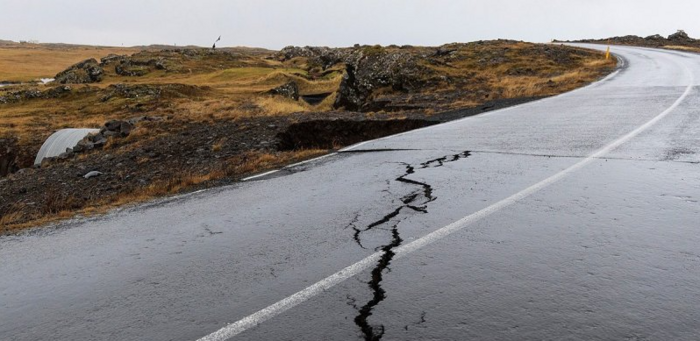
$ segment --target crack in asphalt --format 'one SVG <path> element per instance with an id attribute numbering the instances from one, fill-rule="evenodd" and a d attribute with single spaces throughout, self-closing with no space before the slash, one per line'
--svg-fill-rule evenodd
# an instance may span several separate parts
<path id="1" fill-rule="evenodd" d="M 426 313 L 424 310 L 422 313 L 421 311 L 420 319 L 419 321 L 412 324 L 412 326 L 419 326 L 427 322 L 426 317 Z M 409 330 L 409 326 L 411 325 L 405 325 L 404 328 L 407 332 Z"/>
<path id="2" fill-rule="evenodd" d="M 353 219 L 345 228 L 346 229 L 351 227 L 354 232 L 354 239 L 355 241 L 361 248 L 366 249 L 362 244 L 360 239 L 359 236 L 362 231 L 358 228 L 356 224 L 358 223 L 360 215 L 358 212 Z"/>
<path id="3" fill-rule="evenodd" d="M 365 340 L 372 341 L 379 341 L 383 336 L 385 331 L 383 325 L 373 326 L 369 323 L 368 319 L 372 314 L 372 309 L 386 298 L 386 291 L 382 288 L 381 283 L 383 279 L 383 273 L 388 267 L 395 254 L 393 249 L 401 245 L 402 241 L 398 228 L 400 221 L 394 224 L 391 229 L 392 235 L 392 241 L 388 244 L 384 245 L 381 249 L 383 253 L 376 266 L 371 273 L 371 279 L 368 284 L 373 293 L 372 299 L 359 309 L 358 314 L 354 320 L 355 324 L 360 328 L 364 336 Z"/>
<path id="4" fill-rule="evenodd" d="M 400 215 L 403 210 L 407 209 L 424 214 L 428 214 L 427 205 L 438 199 L 433 193 L 433 188 L 431 184 L 408 178 L 416 173 L 417 169 L 435 168 L 440 167 L 447 163 L 457 161 L 472 155 L 468 150 L 457 154 L 449 155 L 423 162 L 417 167 L 407 163 L 400 163 L 405 166 L 405 173 L 394 180 L 397 182 L 420 187 L 400 198 L 401 205 L 379 219 L 369 224 L 363 229 L 357 228 L 359 213 L 347 227 L 352 227 L 354 231 L 353 237 L 355 241 L 361 248 L 366 249 L 361 240 L 361 234 L 390 222 Z M 377 248 L 382 251 L 382 255 L 371 272 L 371 278 L 367 284 L 372 293 L 372 298 L 361 307 L 357 306 L 354 298 L 349 303 L 359 312 L 353 321 L 359 327 L 366 341 L 378 341 L 383 337 L 385 330 L 384 325 L 371 325 L 368 320 L 372 315 L 373 309 L 383 301 L 387 295 L 381 284 L 385 270 L 390 271 L 389 266 L 395 254 L 394 249 L 400 246 L 403 241 L 398 228 L 399 224 L 406 218 L 402 218 L 391 225 L 391 242 Z"/>

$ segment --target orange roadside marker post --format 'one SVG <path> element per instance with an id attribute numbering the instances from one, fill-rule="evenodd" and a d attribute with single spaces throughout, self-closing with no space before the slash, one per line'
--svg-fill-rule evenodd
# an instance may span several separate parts
<path id="1" fill-rule="evenodd" d="M 610 58 L 610 46 L 608 46 L 606 52 L 605 56 L 606 60 L 609 60 Z"/>

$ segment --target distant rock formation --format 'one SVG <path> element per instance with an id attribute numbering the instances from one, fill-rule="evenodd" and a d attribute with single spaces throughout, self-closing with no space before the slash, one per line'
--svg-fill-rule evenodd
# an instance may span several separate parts
<path id="1" fill-rule="evenodd" d="M 77 84 L 94 83 L 99 82 L 103 79 L 104 71 L 95 59 L 91 58 L 78 63 L 59 73 L 55 77 L 55 82 L 62 84 Z"/>
<path id="2" fill-rule="evenodd" d="M 700 48 L 700 41 L 691 37 L 683 30 L 678 30 L 677 32 L 665 37 L 658 34 L 651 35 L 644 38 L 636 35 L 618 36 L 605 39 L 590 39 L 580 40 L 576 42 L 595 43 L 608 43 L 618 45 L 643 46 L 648 47 L 680 46 L 695 47 Z"/>

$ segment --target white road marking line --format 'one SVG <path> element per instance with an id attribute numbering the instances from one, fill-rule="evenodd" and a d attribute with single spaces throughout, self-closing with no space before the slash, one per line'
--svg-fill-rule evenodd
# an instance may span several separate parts
<path id="1" fill-rule="evenodd" d="M 303 161 L 293 164 L 283 167 L 286 168 L 291 168 L 305 164 L 312 162 L 318 161 L 322 159 L 327 158 L 332 156 L 337 155 L 337 152 L 335 152 L 328 154 L 324 155 L 311 159 Z"/>
<path id="2" fill-rule="evenodd" d="M 336 155 L 337 155 L 337 151 L 329 154 L 323 155 L 322 156 L 307 160 L 299 162 L 294 164 L 288 165 L 280 169 L 273 170 L 256 175 L 248 177 L 241 179 L 243 182 L 266 176 L 272 174 L 276 173 L 284 169 L 287 169 L 302 165 L 308 163 L 316 161 Z"/>
<path id="3" fill-rule="evenodd" d="M 691 81 L 683 94 L 667 109 L 649 121 L 625 135 L 615 140 L 587 157 L 560 172 L 533 185 L 515 194 L 411 242 L 396 249 L 395 259 L 403 257 L 460 230 L 541 190 L 557 182 L 569 174 L 578 170 L 618 147 L 652 126 L 677 108 L 690 93 L 694 82 L 692 74 L 686 67 L 686 72 L 691 75 Z M 380 259 L 383 252 L 377 252 L 294 294 L 236 322 L 230 324 L 213 333 L 199 339 L 197 341 L 222 341 L 227 340 L 296 306 L 327 290 L 349 278 L 354 276 L 373 265 Z"/>
<path id="4" fill-rule="evenodd" d="M 241 181 L 247 181 L 262 177 L 278 172 L 282 169 L 275 169 L 277 170 L 273 170 L 259 174 L 241 179 Z"/>

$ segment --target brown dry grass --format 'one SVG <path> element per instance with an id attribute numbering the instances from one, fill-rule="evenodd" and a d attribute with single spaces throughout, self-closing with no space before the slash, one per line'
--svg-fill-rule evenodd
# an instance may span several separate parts
<path id="1" fill-rule="evenodd" d="M 580 68 L 562 73 L 558 75 L 549 77 L 535 76 L 511 76 L 491 77 L 494 88 L 501 89 L 499 98 L 511 98 L 534 97 L 549 96 L 572 90 L 596 80 L 600 77 L 600 69 L 606 67 L 615 67 L 616 61 L 611 59 L 607 60 L 602 58 L 586 61 Z"/>
<path id="2" fill-rule="evenodd" d="M 311 107 L 307 104 L 300 101 L 295 101 L 291 99 L 275 96 L 263 96 L 255 99 L 255 104 L 261 108 L 264 115 L 270 116 L 290 114 L 293 113 L 310 111 Z"/>
<path id="3" fill-rule="evenodd" d="M 86 59 L 93 58 L 98 59 L 112 53 L 117 54 L 133 54 L 139 50 L 131 48 L 84 47 L 58 48 L 51 48 L 40 45 L 26 45 L 14 47 L 0 47 L 0 81 L 29 81 L 41 78 L 53 78 L 58 72 L 63 71 L 66 67 L 74 64 Z"/>
<path id="4" fill-rule="evenodd" d="M 664 49 L 678 50 L 682 51 L 695 52 L 700 52 L 700 48 L 694 47 L 684 46 L 670 45 L 666 45 L 668 46 L 663 46 Z"/>

